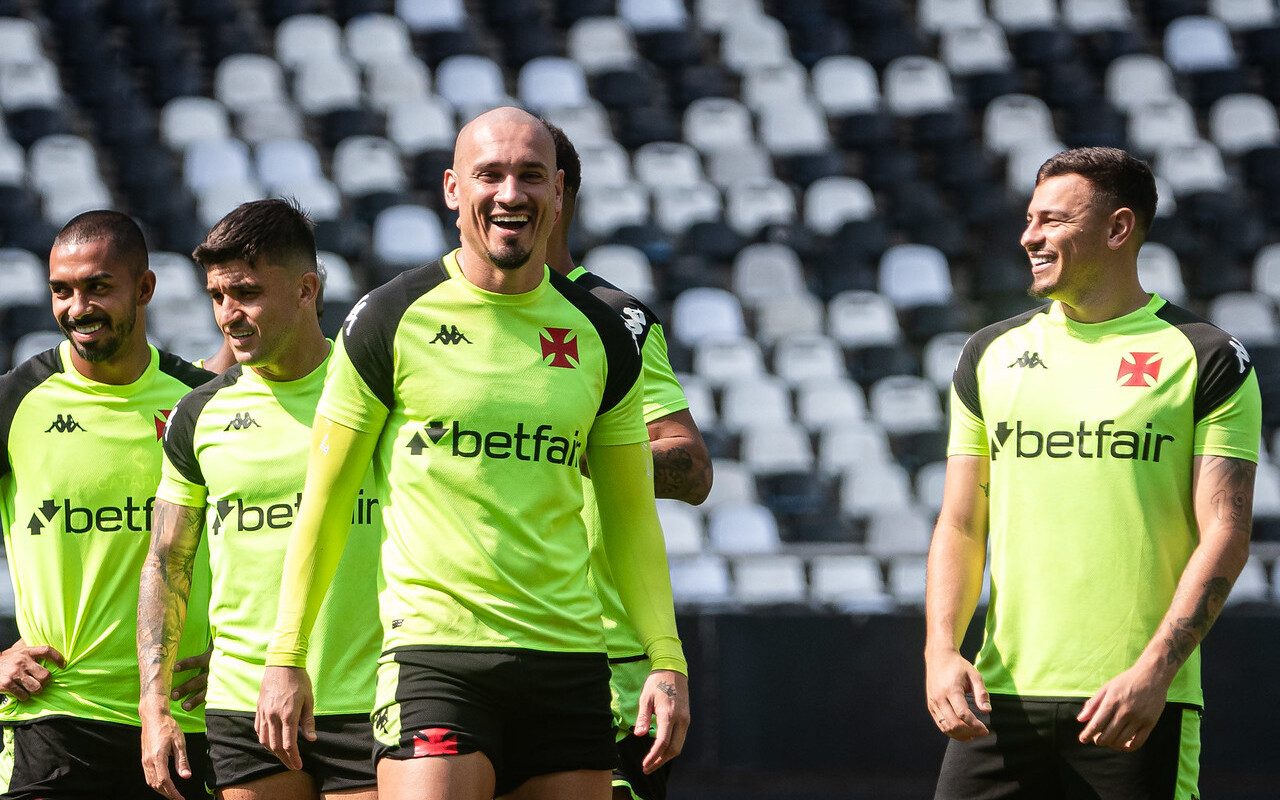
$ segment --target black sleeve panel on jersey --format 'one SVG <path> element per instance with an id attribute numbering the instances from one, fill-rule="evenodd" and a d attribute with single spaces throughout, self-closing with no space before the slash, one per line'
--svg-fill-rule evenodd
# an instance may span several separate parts
<path id="1" fill-rule="evenodd" d="M 394 339 L 401 320 L 409 307 L 420 297 L 449 278 L 443 263 L 438 261 L 403 272 L 384 285 L 370 292 L 355 305 L 344 322 L 341 335 L 346 355 L 371 392 L 389 409 L 394 408 Z"/>
<path id="2" fill-rule="evenodd" d="M 0 377 L 0 476 L 8 474 L 12 468 L 9 459 L 8 441 L 13 420 L 19 406 L 31 391 L 54 374 L 64 372 L 58 353 L 58 348 L 53 348 L 34 356 Z"/>
<path id="3" fill-rule="evenodd" d="M 1182 307 L 1167 303 L 1156 312 L 1156 316 L 1177 328 L 1193 346 L 1197 362 L 1197 380 L 1193 414 L 1197 423 L 1235 394 L 1248 377 L 1254 367 L 1246 351 L 1233 336 Z"/>
<path id="4" fill-rule="evenodd" d="M 607 363 L 606 386 L 597 415 L 607 412 L 619 403 L 633 387 L 641 372 L 642 363 L 637 340 L 626 327 L 621 317 L 609 306 L 585 289 L 552 270 L 550 274 L 551 285 L 588 318 L 600 337 L 605 348 Z"/>
<path id="5" fill-rule="evenodd" d="M 1052 305 L 1046 305 L 985 327 L 970 337 L 963 349 L 953 376 L 953 385 L 960 400 L 978 418 L 982 418 L 980 395 L 977 379 L 977 366 L 989 346 L 1002 335 L 1029 322 L 1039 314 L 1047 313 Z"/>
<path id="6" fill-rule="evenodd" d="M 591 272 L 582 272 L 573 282 L 586 289 L 589 293 L 606 303 L 629 323 L 635 320 L 634 313 L 629 314 L 628 309 L 639 311 L 642 318 L 641 329 L 635 336 L 638 345 L 642 351 L 652 326 L 661 322 L 658 316 L 648 307 L 632 295 Z"/>
<path id="7" fill-rule="evenodd" d="M 169 460 L 188 482 L 198 485 L 206 485 L 195 451 L 194 439 L 196 423 L 207 404 L 219 390 L 234 385 L 243 373 L 243 366 L 235 364 L 183 397 L 173 410 L 167 423 L 163 440 L 164 451 Z"/>
<path id="8" fill-rule="evenodd" d="M 209 381 L 215 377 L 215 373 L 196 366 L 177 356 L 168 352 L 160 351 L 159 356 L 159 370 L 163 373 L 178 380 L 190 388 L 193 389 Z"/>

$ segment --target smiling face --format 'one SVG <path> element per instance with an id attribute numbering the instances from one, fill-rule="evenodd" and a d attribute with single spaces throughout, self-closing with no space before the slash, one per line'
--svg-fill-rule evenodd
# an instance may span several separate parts
<path id="1" fill-rule="evenodd" d="M 138 310 L 150 301 L 155 285 L 154 274 L 147 270 L 138 275 L 114 252 L 110 241 L 103 239 L 83 243 L 54 246 L 50 253 L 49 283 L 52 295 L 52 310 L 58 324 L 71 343 L 75 356 L 89 364 L 109 362 L 128 355 L 133 347 L 146 344 L 144 334 L 137 326 Z"/>
<path id="2" fill-rule="evenodd" d="M 242 259 L 210 266 L 206 270 L 206 288 L 212 300 L 215 317 L 220 328 L 226 336 L 238 363 L 251 367 L 269 379 L 284 365 L 298 335 L 316 324 L 314 307 L 319 281 L 314 273 L 297 274 L 285 268 L 268 264 L 252 267 Z"/>
<path id="3" fill-rule="evenodd" d="M 1029 293 L 1039 299 L 1058 299 L 1070 306 L 1099 287 L 1114 249 L 1110 244 L 1113 238 L 1116 211 L 1095 206 L 1093 187 L 1087 179 L 1074 173 L 1044 179 L 1036 188 L 1028 207 L 1027 222 L 1021 241 L 1030 258 L 1033 280 Z"/>
<path id="4" fill-rule="evenodd" d="M 499 109 L 475 120 L 459 134 L 453 167 L 445 172 L 444 193 L 447 206 L 459 212 L 458 226 L 465 255 L 477 257 L 500 270 L 514 271 L 533 261 L 544 263 L 546 243 L 561 209 L 562 175 L 556 168 L 554 144 L 549 133 L 536 118 L 514 109 Z"/>

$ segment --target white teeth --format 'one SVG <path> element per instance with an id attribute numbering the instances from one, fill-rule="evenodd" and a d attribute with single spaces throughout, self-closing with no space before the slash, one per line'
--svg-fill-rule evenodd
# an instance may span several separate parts
<path id="1" fill-rule="evenodd" d="M 102 327 L 101 322 L 86 326 L 74 326 L 74 330 L 82 334 L 90 334 L 97 331 Z"/>
<path id="2" fill-rule="evenodd" d="M 492 219 L 496 222 L 511 222 L 516 223 L 529 221 L 529 215 L 494 215 Z"/>

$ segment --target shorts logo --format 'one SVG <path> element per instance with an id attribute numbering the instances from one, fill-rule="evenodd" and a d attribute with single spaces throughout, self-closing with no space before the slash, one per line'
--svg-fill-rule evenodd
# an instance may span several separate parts
<path id="1" fill-rule="evenodd" d="M 455 755 L 459 753 L 456 732 L 446 728 L 427 728 L 419 731 L 414 738 L 414 757 Z"/>
<path id="2" fill-rule="evenodd" d="M 1116 380 L 1127 378 L 1120 386 L 1127 386 L 1148 388 L 1154 386 L 1158 380 L 1162 358 L 1157 358 L 1158 353 L 1142 352 L 1130 352 L 1127 357 L 1122 357 L 1120 363 Z"/>
<path id="3" fill-rule="evenodd" d="M 45 431 L 46 432 L 56 431 L 62 433 L 80 431 L 87 431 L 84 427 L 74 419 L 71 414 L 58 414 L 55 419 Z"/>
<path id="4" fill-rule="evenodd" d="M 447 345 L 466 343 L 472 343 L 463 333 L 459 331 L 456 325 L 450 326 L 442 324 L 437 334 L 428 344 L 434 344 L 439 343 Z"/>
<path id="5" fill-rule="evenodd" d="M 577 345 L 577 337 L 569 339 L 572 329 L 546 327 L 540 337 L 542 358 L 553 357 L 548 366 L 564 368 L 575 368 L 580 360 Z"/>

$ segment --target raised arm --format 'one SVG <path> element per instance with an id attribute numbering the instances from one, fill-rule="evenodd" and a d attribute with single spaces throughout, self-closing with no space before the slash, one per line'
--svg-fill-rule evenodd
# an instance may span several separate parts
<path id="1" fill-rule="evenodd" d="M 191 777 L 183 733 L 172 715 L 169 704 L 177 652 L 185 622 L 196 554 L 204 529 L 204 509 L 179 505 L 157 498 L 154 508 L 151 544 L 141 573 L 138 609 L 137 646 L 141 689 L 139 707 L 142 729 L 142 761 L 148 784 L 158 792 L 175 800 L 182 799 L 168 772 L 171 756 L 182 778 Z"/>
<path id="2" fill-rule="evenodd" d="M 1167 613 L 1135 665 L 1106 683 L 1085 705 L 1079 719 L 1086 723 L 1079 740 L 1124 751 L 1137 749 L 1143 745 L 1165 707 L 1168 690 L 1179 669 L 1200 643 L 1217 618 L 1238 575 L 1248 558 L 1256 464 L 1248 460 L 1218 456 L 1199 456 L 1194 459 L 1192 478 L 1193 505 L 1200 539 L 1184 570 Z"/>
<path id="3" fill-rule="evenodd" d="M 306 672 L 307 640 L 349 537 L 351 517 L 358 491 L 374 452 L 378 435 L 355 431 L 317 414 L 313 426 L 311 447 L 301 506 L 290 536 L 285 556 L 280 602 L 261 687 L 255 723 L 260 742 L 278 756 L 290 769 L 301 769 L 296 736 L 300 723 L 305 737 L 314 740 L 313 698 Z"/>
<path id="4" fill-rule="evenodd" d="M 663 536 L 654 503 L 652 466 L 647 443 L 592 448 L 589 457 L 598 470 L 594 479 L 606 553 L 620 598 L 651 661 L 653 669 L 642 691 L 636 726 L 637 735 L 647 733 L 651 714 L 658 716 L 655 742 L 642 764 L 649 773 L 680 753 L 690 720 L 686 663 L 676 629 L 673 602 Z"/>
<path id="5" fill-rule="evenodd" d="M 676 499 L 696 506 L 706 499 L 712 485 L 712 467 L 708 449 L 690 412 L 686 408 L 648 423 L 648 429 L 654 467 L 655 497 Z"/>
<path id="6" fill-rule="evenodd" d="M 971 693 L 980 709 L 989 711 L 989 698 L 983 681 L 973 664 L 961 655 L 960 646 L 981 594 L 988 532 L 989 460 L 984 456 L 950 456 L 947 462 L 943 502 L 928 554 L 926 597 L 926 691 L 928 708 L 938 728 L 949 737 L 963 741 L 986 735 L 989 729 L 969 709 L 966 694 Z"/>

